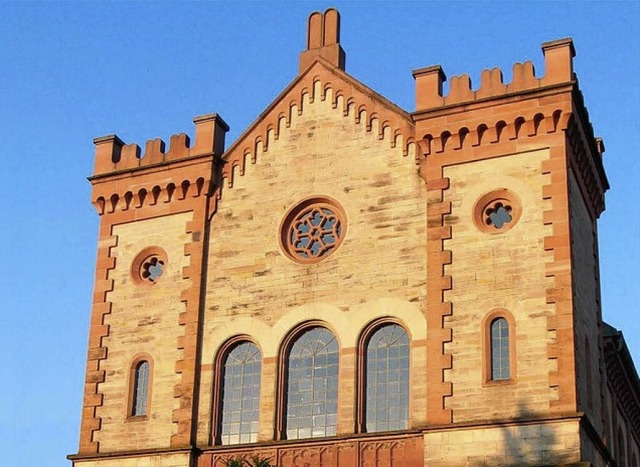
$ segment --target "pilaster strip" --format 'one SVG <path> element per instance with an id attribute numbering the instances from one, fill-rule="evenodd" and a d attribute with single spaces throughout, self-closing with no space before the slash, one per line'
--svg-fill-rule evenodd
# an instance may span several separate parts
<path id="1" fill-rule="evenodd" d="M 100 385 L 105 379 L 105 372 L 101 368 L 101 363 L 107 356 L 107 349 L 103 344 L 103 338 L 109 336 L 109 326 L 104 324 L 104 317 L 111 312 L 111 303 L 107 298 L 109 292 L 113 290 L 113 280 L 109 279 L 109 271 L 115 267 L 115 258 L 111 257 L 111 249 L 117 245 L 117 237 L 111 234 L 111 227 L 110 223 L 102 222 L 100 229 L 100 237 L 97 254 L 96 277 L 93 295 L 93 301 L 90 326 L 83 406 L 81 424 L 79 454 L 94 454 L 99 452 L 99 443 L 94 440 L 94 433 L 101 428 L 101 419 L 97 414 L 98 407 L 102 406 L 104 397 L 100 390 Z"/>
<path id="2" fill-rule="evenodd" d="M 201 297 L 201 280 L 203 267 L 204 235 L 207 212 L 207 207 L 205 203 L 193 203 L 193 218 L 186 226 L 186 233 L 191 235 L 191 243 L 185 244 L 184 249 L 185 256 L 189 257 L 189 266 L 182 269 L 182 276 L 185 281 L 190 281 L 191 285 L 182 291 L 181 299 L 185 306 L 184 311 L 179 314 L 177 324 L 183 328 L 184 334 L 176 340 L 177 349 L 182 352 L 182 359 L 176 362 L 175 370 L 182 380 L 174 386 L 174 397 L 180 399 L 179 407 L 173 411 L 172 420 L 177 426 L 177 433 L 171 437 L 171 447 L 187 447 L 194 444 L 196 431 L 197 393 L 196 386 L 198 355 Z"/>
<path id="3" fill-rule="evenodd" d="M 451 227 L 444 224 L 444 216 L 451 213 L 451 202 L 444 202 L 444 191 L 449 188 L 449 179 L 442 177 L 443 172 L 441 164 L 431 167 L 429 161 L 437 162 L 439 158 L 427 158 L 427 168 L 425 172 L 427 185 L 427 336 L 427 423 L 432 424 L 452 423 L 452 411 L 446 407 L 446 398 L 452 396 L 452 383 L 445 381 L 444 371 L 451 368 L 452 361 L 451 355 L 444 352 L 445 343 L 452 341 L 452 330 L 445 326 L 445 317 L 451 315 L 452 303 L 444 301 L 444 291 L 452 289 L 452 277 L 445 274 L 445 265 L 451 264 L 451 251 L 444 249 L 444 240 L 451 238 Z"/>

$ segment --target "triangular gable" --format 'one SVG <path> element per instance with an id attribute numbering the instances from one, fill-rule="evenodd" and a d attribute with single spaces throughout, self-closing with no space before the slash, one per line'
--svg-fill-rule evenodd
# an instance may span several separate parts
<path id="1" fill-rule="evenodd" d="M 331 99 L 334 108 L 345 117 L 355 115 L 355 124 L 366 125 L 367 131 L 377 131 L 379 140 L 388 139 L 392 148 L 402 144 L 403 155 L 415 157 L 414 123 L 409 113 L 403 110 L 368 87 L 319 56 L 314 64 L 292 81 L 283 91 L 230 147 L 222 156 L 223 164 L 221 185 L 233 186 L 234 177 L 244 175 L 248 163 L 255 164 L 258 158 L 268 153 L 271 141 L 278 140 L 282 127 L 290 127 L 293 114 L 302 115 L 305 109 L 305 103 L 313 103 L 314 99 Z"/>

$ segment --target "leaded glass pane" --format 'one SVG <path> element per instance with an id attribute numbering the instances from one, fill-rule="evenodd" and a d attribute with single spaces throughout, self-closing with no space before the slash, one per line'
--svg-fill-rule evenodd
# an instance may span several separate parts
<path id="1" fill-rule="evenodd" d="M 491 322 L 490 334 L 491 346 L 491 380 L 508 380 L 510 376 L 509 335 L 509 330 L 507 321 L 503 318 L 498 318 Z"/>
<path id="2" fill-rule="evenodd" d="M 149 377 L 149 362 L 143 361 L 138 363 L 135 369 L 134 376 L 134 389 L 132 409 L 131 416 L 144 416 L 147 412 L 148 389 Z"/>
<path id="3" fill-rule="evenodd" d="M 223 367 L 222 415 L 220 423 L 221 444 L 230 444 L 252 443 L 257 441 L 258 425 L 258 416 L 260 389 L 261 365 L 262 361 L 261 354 L 257 346 L 250 342 L 242 342 L 234 347 L 227 356 Z"/>
<path id="4" fill-rule="evenodd" d="M 381 327 L 373 333 L 366 347 L 366 361 L 365 428 L 367 432 L 388 431 L 406 429 L 408 425 L 409 377 L 409 341 L 407 333 L 401 326 L 394 324 L 389 324 Z"/>
<path id="5" fill-rule="evenodd" d="M 296 439 L 322 437 L 335 435 L 337 426 L 338 356 L 338 344 L 332 333 L 325 328 L 318 327 L 307 330 L 294 343 L 289 354 L 288 365 L 286 430 L 287 439 Z"/>

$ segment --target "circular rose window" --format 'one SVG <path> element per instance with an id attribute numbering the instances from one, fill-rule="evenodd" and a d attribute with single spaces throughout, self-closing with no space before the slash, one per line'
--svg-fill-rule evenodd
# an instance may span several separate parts
<path id="1" fill-rule="evenodd" d="M 313 198 L 304 201 L 293 207 L 285 217 L 281 229 L 281 245 L 285 253 L 292 259 L 299 262 L 307 263 L 319 261 L 333 252 L 341 243 L 345 234 L 345 215 L 341 207 L 335 202 L 327 198 Z"/>
<path id="2" fill-rule="evenodd" d="M 165 271 L 167 260 L 166 252 L 158 247 L 151 247 L 145 249 L 138 254 L 134 260 L 132 266 L 131 273 L 135 282 L 142 284 L 155 284 L 161 277 Z"/>
<path id="3" fill-rule="evenodd" d="M 501 233 L 510 229 L 518 222 L 522 210 L 520 201 L 517 195 L 506 189 L 498 189 L 484 195 L 476 202 L 474 209 L 473 216 L 475 224 L 481 231 L 489 233 Z"/>

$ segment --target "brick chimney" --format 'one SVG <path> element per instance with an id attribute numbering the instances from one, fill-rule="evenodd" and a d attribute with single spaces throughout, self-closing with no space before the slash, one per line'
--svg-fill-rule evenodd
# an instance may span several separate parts
<path id="1" fill-rule="evenodd" d="M 316 61 L 318 57 L 321 57 L 340 69 L 344 70 L 346 57 L 345 53 L 339 43 L 340 33 L 340 16 L 338 10 L 331 8 L 322 13 L 318 12 L 313 12 L 308 19 L 307 42 L 307 49 L 300 54 L 299 69 L 300 74 L 303 72 Z"/>

